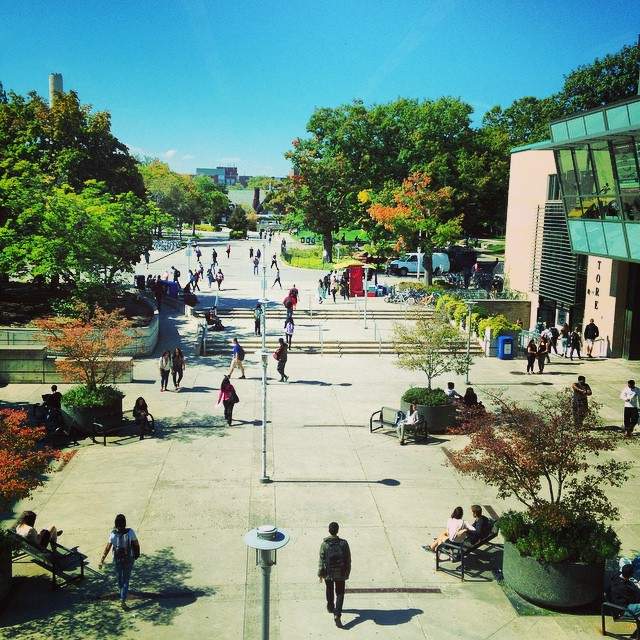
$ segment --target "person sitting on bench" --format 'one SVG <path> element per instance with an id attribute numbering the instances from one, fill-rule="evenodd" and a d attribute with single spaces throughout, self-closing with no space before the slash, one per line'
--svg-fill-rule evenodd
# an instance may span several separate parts
<path id="1" fill-rule="evenodd" d="M 141 434 L 146 433 L 152 433 L 152 421 L 147 404 L 143 397 L 138 397 L 133 408 L 132 413 L 136 424 L 140 429 Z"/>
<path id="2" fill-rule="evenodd" d="M 205 319 L 208 326 L 212 331 L 221 331 L 226 330 L 217 314 L 215 309 L 205 311 Z"/>
<path id="3" fill-rule="evenodd" d="M 610 598 L 612 603 L 626 608 L 625 614 L 632 616 L 636 616 L 640 614 L 640 589 L 631 579 L 633 575 L 633 567 L 630 563 L 621 567 L 621 573 L 613 578 L 611 582 L 610 593 Z"/>
<path id="4" fill-rule="evenodd" d="M 482 513 L 482 509 L 480 505 L 475 504 L 471 506 L 471 510 L 474 517 L 474 521 L 472 525 L 473 530 L 468 533 L 467 540 L 472 544 L 474 544 L 486 537 L 490 535 L 492 528 L 492 522 Z"/>
<path id="5" fill-rule="evenodd" d="M 408 413 L 405 418 L 399 417 L 396 424 L 396 428 L 397 434 L 400 439 L 401 443 L 404 441 L 404 431 L 406 426 L 414 425 L 419 422 L 420 418 L 419 414 L 418 414 L 416 405 L 412 403 L 410 406 Z M 401 417 L 403 412 L 399 412 Z"/>
<path id="6" fill-rule="evenodd" d="M 19 523 L 16 529 L 16 533 L 24 538 L 32 544 L 44 550 L 49 544 L 52 550 L 56 551 L 57 538 L 62 535 L 63 531 L 57 530 L 54 525 L 49 529 L 43 529 L 38 533 L 34 527 L 37 515 L 32 511 L 25 511 L 22 515 Z"/>
<path id="7" fill-rule="evenodd" d="M 455 508 L 447 522 L 447 529 L 435 538 L 428 548 L 434 553 L 440 545 L 447 541 L 458 543 L 463 542 L 469 533 L 474 531 L 473 525 L 466 523 L 463 519 L 463 508 L 459 506 Z"/>

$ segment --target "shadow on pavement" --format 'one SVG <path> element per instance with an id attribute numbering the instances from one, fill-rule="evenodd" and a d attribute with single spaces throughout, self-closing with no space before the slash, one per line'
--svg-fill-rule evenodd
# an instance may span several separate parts
<path id="1" fill-rule="evenodd" d="M 90 571 L 84 581 L 63 589 L 52 591 L 47 576 L 14 578 L 13 593 L 0 620 L 0 636 L 4 639 L 45 637 L 51 640 L 81 640 L 95 638 L 112 638 L 132 635 L 140 631 L 140 624 L 170 625 L 181 607 L 194 603 L 198 598 L 215 595 L 215 589 L 186 587 L 186 583 L 191 576 L 191 565 L 177 558 L 172 547 L 166 547 L 150 555 L 142 555 L 133 568 L 128 611 L 121 611 L 118 600 L 115 574 L 110 565 L 106 565 L 104 576 Z"/>
<path id="2" fill-rule="evenodd" d="M 176 440 L 180 442 L 189 442 L 195 439 L 206 437 L 222 437 L 226 435 L 226 431 L 228 427 L 222 416 L 204 415 L 193 412 L 186 412 L 175 418 L 167 417 L 157 421 L 154 437 L 159 440 L 168 439 Z"/>
<path id="3" fill-rule="evenodd" d="M 422 609 L 410 608 L 408 609 L 394 609 L 390 610 L 374 609 L 343 609 L 342 614 L 355 614 L 357 617 L 343 625 L 343 629 L 350 629 L 361 623 L 371 620 L 377 625 L 386 626 L 393 626 L 407 623 L 411 621 L 414 616 L 424 613 Z"/>

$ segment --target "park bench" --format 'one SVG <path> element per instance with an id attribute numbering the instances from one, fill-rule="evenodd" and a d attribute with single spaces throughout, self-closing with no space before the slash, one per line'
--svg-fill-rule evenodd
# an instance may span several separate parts
<path id="1" fill-rule="evenodd" d="M 385 427 L 391 427 L 395 429 L 399 409 L 384 406 L 379 410 L 375 411 L 370 418 L 370 433 Z M 429 439 L 428 428 L 423 418 L 421 418 L 416 424 L 402 426 L 399 436 L 401 445 L 405 444 L 404 440 L 406 435 L 410 435 L 415 443 Z"/>
<path id="2" fill-rule="evenodd" d="M 106 440 L 107 436 L 114 435 L 137 426 L 133 414 L 133 410 L 123 411 L 122 417 L 119 424 L 108 426 L 98 422 L 93 422 L 91 437 L 93 443 L 97 444 L 96 437 L 103 439 L 103 446 L 106 446 Z M 150 420 L 150 428 L 145 430 L 142 424 L 138 429 L 139 440 L 143 440 L 145 433 L 152 436 L 155 432 L 155 422 L 152 415 L 148 413 Z"/>
<path id="3" fill-rule="evenodd" d="M 12 553 L 12 560 L 15 561 L 24 558 L 28 558 L 34 563 L 52 573 L 52 589 L 56 589 L 58 585 L 57 579 L 60 578 L 66 584 L 84 579 L 84 569 L 88 563 L 87 556 L 78 551 L 78 547 L 67 548 L 57 543 L 55 552 L 49 548 L 45 549 L 33 544 L 25 538 L 14 531 L 8 531 L 14 542 L 14 549 Z M 69 572 L 79 570 L 79 574 L 73 575 Z"/>
<path id="4" fill-rule="evenodd" d="M 489 547 L 493 546 L 493 540 L 498 534 L 498 527 L 496 521 L 491 520 L 491 528 L 489 534 L 472 544 L 468 539 L 458 543 L 450 541 L 447 541 L 438 546 L 436 550 L 436 571 L 440 571 L 440 563 L 444 561 L 460 562 L 460 566 L 455 570 L 456 574 L 459 570 L 459 576 L 463 582 L 465 578 L 465 560 L 470 556 L 481 550 L 485 547 Z"/>
<path id="5" fill-rule="evenodd" d="M 610 588 L 607 588 L 603 595 L 603 601 L 601 605 L 601 627 L 602 635 L 605 636 L 609 635 L 606 630 L 606 616 L 609 614 L 614 622 L 628 622 L 636 624 L 636 637 L 640 637 L 640 615 L 636 615 L 634 616 L 626 613 L 626 607 L 614 604 L 610 600 Z"/>

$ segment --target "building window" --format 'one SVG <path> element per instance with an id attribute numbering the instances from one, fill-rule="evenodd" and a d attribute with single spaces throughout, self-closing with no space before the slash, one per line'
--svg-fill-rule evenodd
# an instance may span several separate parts
<path id="1" fill-rule="evenodd" d="M 552 174 L 548 176 L 548 186 L 547 201 L 555 201 L 560 200 L 560 186 L 557 174 Z"/>

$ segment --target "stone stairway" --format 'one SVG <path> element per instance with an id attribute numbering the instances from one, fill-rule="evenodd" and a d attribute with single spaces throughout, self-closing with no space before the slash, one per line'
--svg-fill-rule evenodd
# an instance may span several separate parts
<path id="1" fill-rule="evenodd" d="M 405 306 L 390 303 L 387 307 L 367 308 L 367 318 L 373 320 L 401 320 L 419 317 L 432 317 L 434 308 L 421 305 Z M 307 308 L 298 307 L 294 314 L 295 319 L 342 320 L 358 320 L 363 318 L 363 307 L 361 303 L 359 308 L 351 307 L 347 308 L 324 306 L 315 308 L 311 311 Z M 224 319 L 253 319 L 254 313 L 253 308 L 218 308 L 218 314 L 224 323 Z M 267 318 L 285 319 L 286 311 L 282 305 L 267 308 Z"/>

